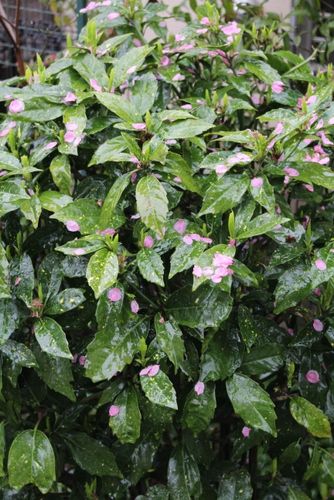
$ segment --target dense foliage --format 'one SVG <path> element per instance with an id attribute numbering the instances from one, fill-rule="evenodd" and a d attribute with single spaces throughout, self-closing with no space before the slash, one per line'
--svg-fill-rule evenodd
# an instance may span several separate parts
<path id="1" fill-rule="evenodd" d="M 88 3 L 90 20 L 76 44 L 69 42 L 66 54 L 46 68 L 39 59 L 35 70 L 27 69 L 26 76 L 0 84 L 2 107 L 0 131 L 0 213 L 1 217 L 0 272 L 0 469 L 2 498 L 49 498 L 225 499 L 326 499 L 334 486 L 334 464 L 331 425 L 334 420 L 334 321 L 332 301 L 334 290 L 333 197 L 334 173 L 331 167 L 334 136 L 333 74 L 331 67 L 316 75 L 302 58 L 287 49 L 285 34 L 278 23 L 246 24 L 209 2 L 195 9 L 194 17 L 176 37 L 167 35 L 160 3 L 131 1 Z M 148 26 L 154 34 L 149 43 L 143 35 Z"/>

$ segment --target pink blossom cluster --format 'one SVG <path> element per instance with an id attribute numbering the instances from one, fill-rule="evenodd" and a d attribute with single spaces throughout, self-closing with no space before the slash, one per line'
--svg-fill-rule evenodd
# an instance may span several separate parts
<path id="1" fill-rule="evenodd" d="M 217 252 L 214 256 L 212 264 L 212 267 L 208 266 L 203 268 L 196 264 L 193 268 L 193 275 L 198 278 L 205 277 L 209 278 L 213 283 L 220 283 L 224 277 L 228 276 L 233 274 L 233 270 L 229 267 L 234 263 L 234 259 L 230 256 L 222 254 Z"/>
<path id="2" fill-rule="evenodd" d="M 83 134 L 78 133 L 78 126 L 76 123 L 72 122 L 67 122 L 65 125 L 66 131 L 64 135 L 64 141 L 69 144 L 73 144 L 74 146 L 78 146 L 82 140 L 83 138 Z"/>
<path id="3" fill-rule="evenodd" d="M 207 237 L 203 237 L 196 233 L 191 233 L 185 235 L 182 240 L 187 245 L 192 245 L 193 241 L 202 242 L 206 244 L 210 244 L 212 243 L 212 239 Z"/>

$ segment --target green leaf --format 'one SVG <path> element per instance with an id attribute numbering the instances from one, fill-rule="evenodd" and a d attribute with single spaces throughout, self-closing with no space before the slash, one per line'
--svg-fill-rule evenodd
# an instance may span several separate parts
<path id="1" fill-rule="evenodd" d="M 64 195 L 56 191 L 45 191 L 39 195 L 40 201 L 43 209 L 47 210 L 51 212 L 56 212 L 70 203 L 74 200 L 70 196 Z"/>
<path id="2" fill-rule="evenodd" d="M 155 404 L 173 409 L 177 409 L 176 393 L 172 383 L 164 372 L 160 369 L 158 373 L 154 376 L 140 376 L 140 380 L 141 386 L 146 396 L 151 402 Z"/>
<path id="3" fill-rule="evenodd" d="M 49 168 L 53 180 L 55 184 L 58 188 L 61 193 L 69 195 L 73 194 L 74 184 L 74 180 L 72 176 L 70 163 L 67 155 L 59 155 L 54 158 L 51 163 Z"/>
<path id="4" fill-rule="evenodd" d="M 120 478 L 122 475 L 116 463 L 115 457 L 110 448 L 83 432 L 76 432 L 66 435 L 66 442 L 68 445 L 75 461 L 83 470 L 94 476 L 104 477 L 105 476 L 112 476 Z"/>
<path id="5" fill-rule="evenodd" d="M 161 349 L 168 357 L 175 367 L 176 371 L 180 366 L 184 359 L 185 349 L 182 332 L 175 321 L 171 318 L 168 320 L 164 320 L 160 314 L 156 314 L 154 322 L 156 335 L 156 339 Z"/>
<path id="6" fill-rule="evenodd" d="M 11 262 L 10 271 L 13 284 L 13 292 L 17 298 L 21 299 L 29 308 L 32 302 L 33 292 L 35 284 L 34 271 L 33 265 L 30 256 L 26 254 L 14 258 Z"/>
<path id="7" fill-rule="evenodd" d="M 167 163 L 166 168 L 172 175 L 180 178 L 184 187 L 188 190 L 196 193 L 201 194 L 201 187 L 197 179 L 193 177 L 193 173 L 191 168 L 181 155 L 174 153 L 169 152 L 167 159 Z"/>
<path id="8" fill-rule="evenodd" d="M 117 88 L 128 79 L 127 71 L 135 65 L 138 72 L 144 62 L 147 55 L 152 51 L 152 47 L 147 46 L 149 45 L 145 45 L 137 48 L 136 47 L 129 50 L 122 56 L 114 62 L 114 77 L 112 83 L 113 87 Z"/>
<path id="9" fill-rule="evenodd" d="M 94 199 L 78 199 L 68 204 L 64 207 L 54 213 L 50 218 L 58 220 L 64 223 L 68 221 L 75 221 L 80 225 L 80 234 L 89 234 L 93 233 L 99 228 L 98 226 L 101 209 L 97 205 Z"/>
<path id="10" fill-rule="evenodd" d="M 191 285 L 187 285 L 171 294 L 167 301 L 166 308 L 167 312 L 172 315 L 178 324 L 188 326 L 194 328 L 199 328 L 218 327 L 230 314 L 232 306 L 232 300 L 230 296 L 216 287 L 209 287 L 203 286 L 192 293 Z"/>
<path id="11" fill-rule="evenodd" d="M 269 182 L 267 176 L 262 176 L 263 183 L 260 188 L 253 187 L 250 183 L 250 192 L 255 201 L 268 210 L 268 212 L 275 213 L 275 200 L 274 191 L 272 186 Z"/>
<path id="12" fill-rule="evenodd" d="M 164 139 L 179 139 L 190 138 L 199 135 L 213 127 L 212 124 L 200 119 L 190 118 L 192 119 L 178 120 L 167 125 L 166 122 L 159 131 L 159 135 Z"/>
<path id="13" fill-rule="evenodd" d="M 241 336 L 246 346 L 248 353 L 252 346 L 256 341 L 260 333 L 256 327 L 255 323 L 254 323 L 252 315 L 249 309 L 245 306 L 241 305 L 238 310 L 238 322 Z"/>
<path id="14" fill-rule="evenodd" d="M 107 162 L 120 162 L 131 161 L 131 154 L 123 152 L 127 146 L 124 140 L 120 137 L 116 137 L 116 138 L 108 140 L 99 146 L 96 150 L 88 166 L 92 166 L 98 164 L 103 164 Z"/>
<path id="15" fill-rule="evenodd" d="M 9 265 L 7 260 L 6 253 L 4 248 L 0 241 L 0 299 L 8 298 L 11 297 L 10 291 L 9 278 Z"/>
<path id="16" fill-rule="evenodd" d="M 19 317 L 17 309 L 15 302 L 9 299 L 0 299 L 0 345 L 4 344 L 18 326 Z"/>
<path id="17" fill-rule="evenodd" d="M 137 253 L 137 262 L 139 270 L 145 280 L 156 284 L 160 286 L 164 287 L 164 283 L 163 279 L 164 273 L 164 268 L 162 260 L 159 254 L 155 250 L 151 249 L 144 248 Z"/>
<path id="18" fill-rule="evenodd" d="M 146 338 L 147 332 L 147 326 L 143 318 L 130 319 L 122 324 L 113 314 L 110 320 L 110 324 L 107 324 L 104 330 L 98 332 L 93 341 L 87 346 L 87 354 L 86 375 L 95 382 L 112 378 L 117 372 L 121 372 L 127 364 L 131 363 L 136 352 L 139 352 L 139 343 L 141 338 Z"/>
<path id="19" fill-rule="evenodd" d="M 226 383 L 227 392 L 233 406 L 234 412 L 243 419 L 247 425 L 256 429 L 260 429 L 271 434 L 276 438 L 276 428 L 275 424 L 276 416 L 274 409 L 274 404 L 265 390 L 263 390 L 259 384 L 246 376 L 235 373 Z"/>
<path id="20" fill-rule="evenodd" d="M 122 443 L 134 443 L 140 438 L 141 416 L 138 404 L 138 400 L 136 391 L 132 387 L 128 387 L 121 392 L 116 398 L 113 404 L 119 407 L 119 411 L 118 415 L 109 418 L 109 425 L 114 433 L 120 441 Z"/>
<path id="21" fill-rule="evenodd" d="M 135 106 L 128 100 L 121 96 L 114 94 L 103 92 L 95 94 L 100 103 L 115 114 L 117 116 L 123 120 L 129 123 L 141 121 L 141 114 L 137 110 Z"/>
<path id="22" fill-rule="evenodd" d="M 61 327 L 57 322 L 50 318 L 46 317 L 37 320 L 34 327 L 35 335 L 36 339 L 40 346 L 43 351 L 53 356 L 72 359 L 72 355 L 69 349 L 67 340 L 64 332 Z"/>
<path id="23" fill-rule="evenodd" d="M 77 55 L 74 61 L 73 66 L 75 70 L 79 73 L 81 77 L 89 83 L 90 79 L 95 79 L 101 86 L 108 87 L 108 77 L 106 73 L 105 66 L 103 62 L 92 54 L 87 52 L 84 54 Z"/>
<path id="24" fill-rule="evenodd" d="M 214 384 L 206 384 L 203 394 L 198 396 L 192 388 L 186 399 L 182 416 L 182 423 L 184 427 L 191 429 L 193 433 L 197 434 L 206 430 L 212 418 L 213 418 L 216 407 L 215 387 Z"/>
<path id="25" fill-rule="evenodd" d="M 35 357 L 28 347 L 21 343 L 17 342 L 13 340 L 8 340 L 5 344 L 0 346 L 0 351 L 11 360 L 13 364 L 20 366 L 29 367 L 34 367 L 37 365 Z"/>
<path id="26" fill-rule="evenodd" d="M 279 344 L 272 343 L 261 346 L 252 347 L 252 349 L 244 358 L 242 366 L 242 373 L 249 375 L 259 375 L 271 373 L 278 371 L 284 365 L 284 352 L 283 347 Z"/>
<path id="27" fill-rule="evenodd" d="M 73 402 L 77 399 L 76 398 L 72 385 L 73 380 L 72 369 L 72 363 L 70 360 L 59 357 L 51 356 L 37 348 L 33 350 L 38 364 L 36 370 L 37 374 L 50 389 L 63 395 Z"/>
<path id="28" fill-rule="evenodd" d="M 288 500 L 310 500 L 310 497 L 303 492 L 302 490 L 290 487 L 289 486 L 288 493 Z"/>
<path id="29" fill-rule="evenodd" d="M 44 312 L 49 315 L 55 315 L 62 314 L 73 309 L 77 307 L 85 301 L 85 298 L 82 289 L 74 288 L 69 288 L 64 290 L 57 295 L 53 297 L 49 301 L 46 306 Z"/>
<path id="30" fill-rule="evenodd" d="M 132 90 L 131 102 L 138 113 L 142 116 L 146 114 L 152 107 L 156 98 L 157 93 L 158 89 L 157 81 L 153 73 L 146 73 L 137 80 Z"/>
<path id="31" fill-rule="evenodd" d="M 111 188 L 108 193 L 104 201 L 101 212 L 100 219 L 100 226 L 104 229 L 112 226 L 113 216 L 118 203 L 124 191 L 128 185 L 130 181 L 131 175 L 131 171 L 130 173 L 124 174 L 118 178 L 116 180 Z"/>
<path id="32" fill-rule="evenodd" d="M 100 297 L 102 293 L 114 284 L 117 280 L 119 269 L 118 260 L 117 255 L 105 248 L 96 252 L 90 259 L 88 263 L 86 276 L 89 284 L 93 290 L 96 298 Z"/>
<path id="33" fill-rule="evenodd" d="M 97 252 L 99 250 L 105 248 L 105 242 L 103 237 L 98 235 L 89 235 L 84 237 L 70 241 L 59 247 L 56 247 L 56 250 L 66 255 L 73 256 L 78 256 L 78 249 L 80 249 L 79 255 L 84 255 Z"/>
<path id="34" fill-rule="evenodd" d="M 310 270 L 305 264 L 298 264 L 295 266 L 290 268 L 280 276 L 275 291 L 275 301 L 276 305 L 275 312 L 277 315 L 286 309 L 294 306 L 306 297 L 312 292 L 313 288 L 310 276 Z"/>
<path id="35" fill-rule="evenodd" d="M 42 209 L 41 203 L 39 198 L 36 194 L 27 199 L 19 200 L 17 202 L 20 209 L 25 217 L 30 221 L 31 221 L 34 228 L 35 229 L 38 227 L 40 215 L 41 215 Z"/>
<path id="36" fill-rule="evenodd" d="M 290 402 L 290 410 L 291 414 L 298 424 L 302 425 L 307 429 L 309 433 L 316 437 L 321 438 L 331 438 L 331 430 L 330 423 L 326 415 L 321 410 L 311 403 L 305 399 L 301 397 L 293 397 Z"/>
<path id="37" fill-rule="evenodd" d="M 188 269 L 193 266 L 204 251 L 206 247 L 206 245 L 200 242 L 195 242 L 191 245 L 187 245 L 182 242 L 176 247 L 174 252 L 171 257 L 170 272 L 168 278 L 170 279 L 177 274 Z"/>
<path id="38" fill-rule="evenodd" d="M 186 449 L 179 445 L 175 451 L 169 459 L 167 475 L 168 486 L 172 499 L 185 500 L 190 500 L 200 497 L 202 489 L 199 469 L 194 457 Z"/>
<path id="39" fill-rule="evenodd" d="M 230 376 L 241 366 L 243 354 L 243 347 L 235 331 L 231 329 L 223 333 L 215 333 L 206 346 L 205 346 L 201 361 L 201 372 L 200 379 L 204 381 L 210 381 L 223 380 Z"/>
<path id="40" fill-rule="evenodd" d="M 254 218 L 248 222 L 246 226 L 240 228 L 240 233 L 238 230 L 237 236 L 236 234 L 237 239 L 246 239 L 272 231 L 277 225 L 282 224 L 289 221 L 289 219 L 284 217 L 273 214 L 266 213 Z"/>
<path id="41" fill-rule="evenodd" d="M 225 175 L 216 182 L 211 184 L 207 190 L 203 201 L 203 205 L 199 214 L 199 216 L 210 213 L 217 214 L 222 214 L 228 210 L 231 209 L 240 203 L 244 194 L 247 190 L 249 183 L 248 177 L 244 175 Z"/>
<path id="42" fill-rule="evenodd" d="M 56 478 L 55 473 L 55 459 L 54 452 L 49 440 L 45 434 L 35 428 L 34 430 L 27 430 L 18 434 L 12 443 L 9 451 L 8 462 L 9 483 L 11 487 L 18 490 L 30 483 L 36 485 L 43 495 L 48 492 Z"/>
<path id="43" fill-rule="evenodd" d="M 168 210 L 168 202 L 167 195 L 163 187 L 156 177 L 152 176 L 144 176 L 138 183 L 136 189 L 136 196 L 137 208 L 142 221 L 148 228 L 153 230 L 163 238 Z"/>
<path id="44" fill-rule="evenodd" d="M 271 66 L 263 61 L 259 60 L 253 60 L 251 61 L 244 61 L 244 65 L 248 71 L 256 76 L 260 80 L 267 84 L 271 84 L 275 81 L 280 81 L 281 77 L 279 73 Z"/>
<path id="45" fill-rule="evenodd" d="M 248 472 L 244 470 L 238 470 L 230 472 L 225 472 L 222 476 L 219 485 L 217 500 L 251 500 L 253 495 L 253 490 L 251 484 L 251 480 Z"/>

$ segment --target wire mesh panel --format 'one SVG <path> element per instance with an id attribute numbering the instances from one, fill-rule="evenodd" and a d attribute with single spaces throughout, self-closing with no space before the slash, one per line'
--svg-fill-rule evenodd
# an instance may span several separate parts
<path id="1" fill-rule="evenodd" d="M 71 22 L 71 13 L 74 20 L 74 16 L 70 9 L 71 5 L 68 2 L 68 8 L 70 21 L 66 27 L 61 25 L 59 18 L 49 7 L 49 2 L 34 0 L 21 1 L 19 27 L 20 43 L 22 50 L 24 62 L 30 63 L 34 58 L 37 52 L 44 58 L 52 55 L 64 48 L 65 40 L 65 31 L 70 31 L 72 35 L 75 34 L 75 23 Z M 16 63 L 15 52 L 12 42 L 1 24 L 0 26 L 0 78 L 7 78 L 16 74 Z M 14 23 L 16 8 L 16 0 L 2 0 L 3 7 L 10 22 Z M 60 3 L 65 5 L 66 1 Z"/>

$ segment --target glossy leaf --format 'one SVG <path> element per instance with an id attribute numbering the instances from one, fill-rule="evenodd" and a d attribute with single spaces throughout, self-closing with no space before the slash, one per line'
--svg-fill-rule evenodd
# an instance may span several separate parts
<path id="1" fill-rule="evenodd" d="M 216 403 L 215 388 L 213 384 L 205 384 L 204 393 L 198 396 L 192 388 L 189 393 L 185 402 L 184 409 L 183 407 L 182 422 L 183 426 L 192 430 L 196 434 L 206 430 L 212 418 L 213 418 L 216 407 Z"/>
<path id="2" fill-rule="evenodd" d="M 185 500 L 191 500 L 191 498 L 198 497 L 201 493 L 202 486 L 201 488 L 200 472 L 197 464 L 193 456 L 187 452 L 185 448 L 179 446 L 172 455 L 169 460 L 168 465 L 167 477 L 169 490 L 172 498 L 181 498 Z"/>
<path id="3" fill-rule="evenodd" d="M 325 414 L 318 408 L 310 402 L 305 399 L 301 397 L 293 397 L 290 402 L 290 410 L 291 414 L 296 421 L 301 425 L 305 427 L 311 435 L 321 438 L 331 438 L 331 429 L 329 421 Z"/>
<path id="4" fill-rule="evenodd" d="M 73 379 L 72 368 L 72 364 L 70 360 L 59 357 L 52 356 L 36 348 L 34 351 L 38 365 L 36 369 L 38 375 L 47 385 L 51 389 L 63 395 L 73 402 L 76 398 L 72 385 Z"/>
<path id="5" fill-rule="evenodd" d="M 164 285 L 163 277 L 164 275 L 164 269 L 162 260 L 159 254 L 152 249 L 143 249 L 138 252 L 137 257 L 137 262 L 139 270 L 142 276 L 148 281 L 156 284 L 163 287 Z"/>
<path id="6" fill-rule="evenodd" d="M 185 352 L 184 340 L 183 339 L 182 332 L 175 321 L 171 318 L 166 320 L 159 314 L 157 314 L 154 321 L 156 334 L 156 339 L 162 351 L 165 352 L 168 357 L 173 364 L 176 370 L 179 368 L 183 361 Z"/>
<path id="7" fill-rule="evenodd" d="M 100 249 L 90 259 L 87 268 L 86 276 L 89 284 L 93 290 L 96 298 L 100 297 L 102 293 L 113 285 L 117 279 L 119 268 L 117 256 L 112 252 L 107 249 Z"/>
<path id="8" fill-rule="evenodd" d="M 119 408 L 119 413 L 115 416 L 109 418 L 109 425 L 113 432 L 122 443 L 135 443 L 138 439 L 140 435 L 141 419 L 141 415 L 138 404 L 138 400 L 136 392 L 133 388 L 129 387 L 121 391 L 114 401 L 113 404 Z"/>
<path id="9" fill-rule="evenodd" d="M 249 185 L 249 180 L 246 176 L 238 175 L 227 175 L 229 176 L 224 176 L 216 182 L 211 184 L 204 197 L 203 204 L 199 215 L 201 216 L 207 214 L 222 214 L 239 204 Z"/>
<path id="10" fill-rule="evenodd" d="M 67 358 L 72 358 L 72 354 L 70 352 L 66 336 L 60 325 L 52 319 L 47 317 L 42 318 L 44 319 L 38 319 L 34 327 L 35 337 L 41 348 L 45 352 L 51 355 L 56 357 Z"/>
<path id="11" fill-rule="evenodd" d="M 173 409 L 178 409 L 175 390 L 171 382 L 165 373 L 160 369 L 158 373 L 154 376 L 141 376 L 140 379 L 141 386 L 146 396 L 151 402 L 155 404 Z"/>
<path id="12" fill-rule="evenodd" d="M 162 236 L 166 221 L 168 210 L 168 202 L 166 193 L 160 182 L 153 176 L 146 176 L 139 181 L 136 188 L 136 199 L 138 211 L 144 224 L 150 229 L 152 229 Z"/>
<path id="13" fill-rule="evenodd" d="M 222 476 L 219 484 L 218 495 L 218 500 L 251 500 L 253 495 L 253 489 L 251 485 L 251 480 L 248 472 L 244 470 L 240 470 L 236 471 L 230 472 L 225 472 Z"/>

